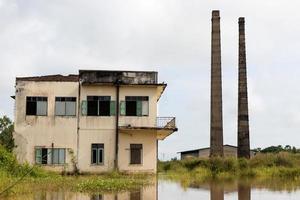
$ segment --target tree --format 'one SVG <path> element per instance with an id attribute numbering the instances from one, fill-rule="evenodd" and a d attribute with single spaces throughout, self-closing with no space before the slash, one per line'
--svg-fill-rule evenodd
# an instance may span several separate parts
<path id="1" fill-rule="evenodd" d="M 15 146 L 14 140 L 13 136 L 14 126 L 12 122 L 7 116 L 2 116 L 4 117 L 0 118 L 0 144 L 5 147 L 8 151 L 12 152 L 12 151 Z"/>

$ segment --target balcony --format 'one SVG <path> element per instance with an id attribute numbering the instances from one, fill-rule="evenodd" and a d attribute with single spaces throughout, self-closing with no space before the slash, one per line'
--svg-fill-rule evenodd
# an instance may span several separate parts
<path id="1" fill-rule="evenodd" d="M 176 122 L 175 117 L 157 117 L 155 123 L 150 124 L 150 126 L 138 126 L 127 123 L 126 125 L 122 123 L 121 127 L 120 125 L 119 127 L 120 133 L 156 133 L 157 137 L 158 140 L 162 140 L 165 139 L 165 138 L 178 130 L 176 126 Z"/>

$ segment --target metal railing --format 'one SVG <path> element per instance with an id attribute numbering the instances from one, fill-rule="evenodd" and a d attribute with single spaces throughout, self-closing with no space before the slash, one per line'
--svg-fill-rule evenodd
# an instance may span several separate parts
<path id="1" fill-rule="evenodd" d="M 156 127 L 161 128 L 176 128 L 176 124 L 175 117 L 157 117 L 156 123 Z"/>

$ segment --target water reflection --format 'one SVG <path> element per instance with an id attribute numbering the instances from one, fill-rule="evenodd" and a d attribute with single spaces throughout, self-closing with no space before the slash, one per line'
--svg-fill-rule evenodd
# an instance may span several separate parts
<path id="1" fill-rule="evenodd" d="M 224 184 L 212 183 L 210 185 L 210 194 L 211 200 L 224 200 L 225 191 L 224 187 Z M 239 183 L 238 182 L 237 190 L 238 196 L 238 200 L 251 200 L 251 186 L 247 184 Z M 226 191 L 226 192 L 230 193 L 235 191 Z"/>
<path id="2" fill-rule="evenodd" d="M 250 200 L 251 198 L 251 186 L 249 185 L 244 185 L 240 183 L 239 185 L 238 183 L 238 200 Z"/>
<path id="3" fill-rule="evenodd" d="M 260 199 L 269 200 L 299 200 L 300 194 L 299 185 L 287 181 L 285 182 L 277 182 L 273 181 L 267 182 L 260 182 L 259 180 L 251 181 L 213 182 L 207 182 L 188 184 L 183 184 L 182 182 L 165 180 L 160 180 L 156 184 L 131 191 L 127 191 L 111 194 L 103 193 L 105 194 L 89 193 L 79 193 L 68 191 L 62 189 L 45 191 L 37 191 L 36 189 L 29 194 L 11 197 L 5 199 L 12 200 L 69 200 L 180 200 L 184 199 L 193 200 L 199 199 L 222 200 L 252 200 Z"/>
<path id="4" fill-rule="evenodd" d="M 120 192 L 116 194 L 88 194 L 80 193 L 68 192 L 63 190 L 53 191 L 44 191 L 36 192 L 33 196 L 33 198 L 28 197 L 25 199 L 42 200 L 79 200 L 77 199 L 84 200 L 156 200 L 157 185 L 155 183 L 155 185 L 144 187 L 142 187 L 139 189 L 131 191 Z M 21 198 L 11 198 L 14 199 L 24 199 L 24 197 L 19 197 Z"/>

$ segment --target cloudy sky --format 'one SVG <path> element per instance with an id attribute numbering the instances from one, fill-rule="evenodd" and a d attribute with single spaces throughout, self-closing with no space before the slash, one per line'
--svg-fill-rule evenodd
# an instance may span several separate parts
<path id="1" fill-rule="evenodd" d="M 160 143 L 159 156 L 165 159 L 176 156 L 178 151 L 209 146 L 210 70 L 210 53 L 211 11 L 218 8 L 221 12 L 221 20 L 224 120 L 224 143 L 236 145 L 237 81 L 238 17 L 244 16 L 246 20 L 246 32 L 251 142 L 251 148 L 282 144 L 288 144 L 300 147 L 300 55 L 300 23 L 299 0 L 205 0 L 88 0 L 53 0 L 49 1 L 37 0 L 0 0 L 0 115 L 7 115 L 13 117 L 13 101 L 9 96 L 14 94 L 14 81 L 16 76 L 77 73 L 79 69 L 95 69 L 158 70 L 160 81 L 168 82 L 168 86 L 159 104 L 159 116 L 176 116 L 179 131 Z"/>

